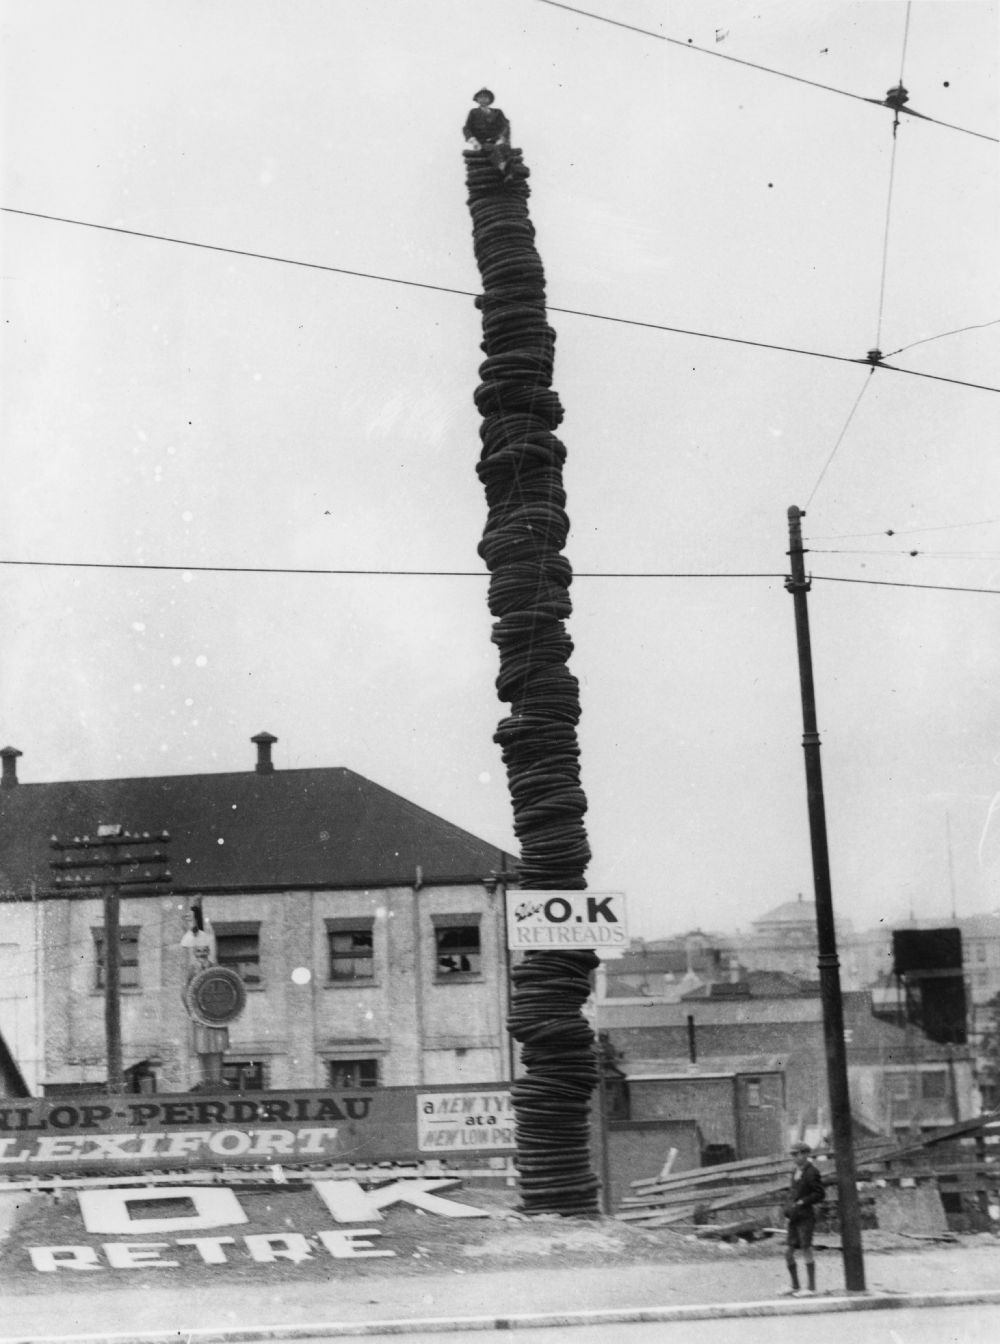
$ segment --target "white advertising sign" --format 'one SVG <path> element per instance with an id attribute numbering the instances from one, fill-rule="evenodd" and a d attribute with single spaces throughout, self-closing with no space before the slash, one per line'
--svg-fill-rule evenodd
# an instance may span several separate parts
<path id="1" fill-rule="evenodd" d="M 192 1263 L 214 1265 L 265 1264 L 314 1260 L 320 1247 L 334 1259 L 394 1257 L 397 1251 L 377 1245 L 383 1230 L 372 1226 L 249 1234 L 238 1237 L 217 1232 L 250 1221 L 233 1191 L 224 1187 L 151 1187 L 79 1190 L 77 1196 L 85 1230 L 92 1235 L 136 1238 L 177 1232 L 198 1233 L 166 1240 L 108 1241 L 98 1246 L 87 1244 L 24 1247 L 35 1270 L 43 1273 L 74 1272 L 91 1273 L 111 1269 L 183 1269 Z M 383 1222 L 382 1210 L 402 1203 L 447 1219 L 489 1217 L 488 1210 L 442 1198 L 438 1192 L 460 1185 L 455 1178 L 404 1179 L 367 1190 L 354 1180 L 317 1180 L 312 1186 L 326 1210 L 338 1224 Z M 145 1211 L 154 1204 L 152 1216 Z"/>
<path id="2" fill-rule="evenodd" d="M 417 1094 L 418 1144 L 420 1151 L 437 1153 L 459 1151 L 464 1147 L 508 1149 L 515 1149 L 513 1104 L 508 1090 L 495 1091 Z"/>
<path id="3" fill-rule="evenodd" d="M 506 898 L 508 947 L 512 950 L 559 948 L 570 950 L 618 951 L 628 942 L 624 892 L 599 893 L 573 890 L 561 891 L 534 891 L 508 890 Z"/>

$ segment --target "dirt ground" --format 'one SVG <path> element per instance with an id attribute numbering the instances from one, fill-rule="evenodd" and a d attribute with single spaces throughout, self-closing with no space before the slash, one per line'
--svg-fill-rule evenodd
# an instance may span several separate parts
<path id="1" fill-rule="evenodd" d="M 65 1191 L 57 1202 L 47 1195 L 34 1196 L 20 1212 L 0 1256 L 0 1281 L 19 1293 L 44 1293 L 71 1286 L 73 1291 L 105 1290 L 113 1283 L 129 1287 L 164 1286 L 180 1277 L 193 1289 L 209 1283 L 267 1280 L 276 1284 L 328 1280 L 335 1266 L 337 1277 L 367 1278 L 512 1269 L 607 1267 L 617 1261 L 623 1264 L 703 1263 L 718 1268 L 719 1260 L 774 1260 L 779 1253 L 780 1233 L 751 1241 L 708 1241 L 697 1239 L 690 1228 L 643 1229 L 608 1217 L 564 1218 L 553 1215 L 528 1217 L 515 1211 L 516 1193 L 505 1188 L 457 1187 L 443 1195 L 488 1211 L 486 1218 L 447 1219 L 400 1204 L 384 1210 L 377 1247 L 395 1252 L 393 1258 L 332 1259 L 315 1234 L 337 1224 L 309 1189 L 277 1186 L 239 1191 L 239 1199 L 250 1220 L 244 1224 L 213 1229 L 211 1235 L 233 1235 L 224 1266 L 206 1264 L 194 1246 L 180 1246 L 164 1233 L 142 1239 L 167 1244 L 159 1255 L 179 1263 L 174 1267 L 116 1270 L 39 1272 L 33 1265 L 27 1247 L 100 1246 L 117 1238 L 85 1231 L 75 1195 Z M 309 1258 L 297 1262 L 283 1258 L 267 1264 L 253 1260 L 242 1240 L 246 1235 L 301 1232 L 308 1240 Z M 929 1244 L 915 1238 L 873 1231 L 864 1233 L 866 1251 L 918 1250 Z M 837 1237 L 818 1237 L 820 1255 L 837 1253 Z M 983 1240 L 979 1237 L 935 1244 L 939 1249 Z"/>

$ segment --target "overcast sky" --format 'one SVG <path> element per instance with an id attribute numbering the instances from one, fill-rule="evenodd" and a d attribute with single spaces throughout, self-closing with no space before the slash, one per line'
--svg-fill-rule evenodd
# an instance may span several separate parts
<path id="1" fill-rule="evenodd" d="M 2 740 L 21 748 L 23 782 L 252 769 L 254 732 L 277 734 L 276 768 L 347 766 L 492 842 L 515 849 L 504 771 L 491 735 L 500 716 L 484 572 L 476 551 L 487 510 L 477 476 L 479 314 L 466 293 L 477 290 L 459 132 L 476 88 L 491 86 L 532 169 L 530 206 L 552 306 L 597 316 L 552 312 L 572 534 L 574 671 L 582 683 L 581 745 L 593 889 L 625 891 L 634 932 L 651 937 L 696 927 L 729 930 L 812 888 L 792 600 L 785 591 L 788 505 L 803 508 L 835 908 L 861 926 L 906 915 L 973 914 L 1000 906 L 1000 395 L 943 379 L 1000 387 L 998 263 L 997 8 L 994 3 L 590 0 L 587 7 L 669 41 L 533 0 L 9 0 L 4 5 L 4 207 L 107 228 L 4 213 L 4 560 L 65 565 L 3 565 Z M 440 576 L 202 573 L 202 567 L 441 571 Z M 893 155 L 893 113 L 875 104 L 902 75 L 913 109 L 951 127 L 903 115 Z M 933 379 L 851 364 L 874 347 Z"/>

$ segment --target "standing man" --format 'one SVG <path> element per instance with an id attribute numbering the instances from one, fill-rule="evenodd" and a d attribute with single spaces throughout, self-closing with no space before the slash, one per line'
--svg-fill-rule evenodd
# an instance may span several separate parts
<path id="1" fill-rule="evenodd" d="M 796 1250 L 801 1250 L 807 1273 L 808 1288 L 804 1291 L 810 1295 L 816 1292 L 813 1240 L 817 1206 L 825 1200 L 825 1192 L 820 1173 L 810 1159 L 812 1150 L 808 1144 L 800 1141 L 792 1145 L 791 1153 L 795 1166 L 792 1175 L 788 1201 L 783 1209 L 787 1220 L 786 1259 L 792 1286 L 789 1291 L 793 1295 L 800 1295 L 800 1284 L 795 1256 Z"/>
<path id="2" fill-rule="evenodd" d="M 503 174 L 506 182 L 509 175 L 510 149 L 510 125 L 502 110 L 493 106 L 495 96 L 490 89 L 482 88 L 472 97 L 477 106 L 470 111 L 463 127 L 463 134 L 470 149 L 475 150 L 483 149 L 489 151 L 490 161 L 495 168 Z"/>

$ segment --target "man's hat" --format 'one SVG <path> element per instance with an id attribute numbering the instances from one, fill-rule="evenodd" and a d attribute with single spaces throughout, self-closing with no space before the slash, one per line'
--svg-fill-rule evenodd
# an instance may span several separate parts
<path id="1" fill-rule="evenodd" d="M 484 95 L 488 97 L 491 102 L 495 101 L 495 96 L 492 91 L 487 88 L 482 88 L 473 95 L 473 101 L 476 101 L 479 97 Z"/>
<path id="2" fill-rule="evenodd" d="M 791 1153 L 796 1153 L 803 1152 L 807 1154 L 811 1154 L 812 1150 L 810 1145 L 802 1141 L 798 1141 L 791 1145 Z"/>

